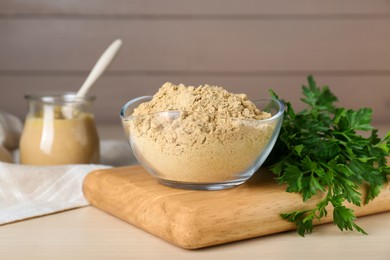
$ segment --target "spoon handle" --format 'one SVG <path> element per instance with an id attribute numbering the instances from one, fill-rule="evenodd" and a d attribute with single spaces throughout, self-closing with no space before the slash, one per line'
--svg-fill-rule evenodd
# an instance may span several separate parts
<path id="1" fill-rule="evenodd" d="M 89 89 L 102 74 L 113 60 L 122 44 L 122 41 L 119 39 L 117 39 L 108 47 L 98 60 L 91 71 L 76 95 L 77 98 L 85 96 Z"/>

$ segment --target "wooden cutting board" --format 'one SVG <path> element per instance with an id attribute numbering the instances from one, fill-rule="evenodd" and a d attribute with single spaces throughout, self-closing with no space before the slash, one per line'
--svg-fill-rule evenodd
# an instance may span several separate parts
<path id="1" fill-rule="evenodd" d="M 203 191 L 175 189 L 161 185 L 139 165 L 95 171 L 87 176 L 84 183 L 84 193 L 89 202 L 96 207 L 178 246 L 189 249 L 201 248 L 295 229 L 295 225 L 280 218 L 279 214 L 295 210 L 310 208 L 319 200 L 320 195 L 303 204 L 300 194 L 285 193 L 285 186 L 275 184 L 271 173 L 263 169 L 255 174 L 251 179 L 244 184 L 235 188 L 221 191 Z M 363 207 L 353 207 L 357 216 L 362 216 L 390 210 L 390 189 L 388 184 L 379 197 Z M 331 208 L 327 217 L 316 224 L 331 222 Z"/>

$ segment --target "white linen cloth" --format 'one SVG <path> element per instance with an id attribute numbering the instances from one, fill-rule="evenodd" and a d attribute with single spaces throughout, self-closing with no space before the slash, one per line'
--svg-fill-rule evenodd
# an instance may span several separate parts
<path id="1" fill-rule="evenodd" d="M 99 169 L 103 169 L 115 166 L 121 166 L 137 163 L 126 141 L 103 140 L 101 143 L 101 165 L 84 164 L 72 165 L 50 166 L 31 166 L 5 162 L 4 157 L 0 163 L 0 225 L 57 212 L 88 205 L 87 201 L 84 197 L 82 190 L 82 184 L 86 175 L 92 171 Z M 0 111 L 0 147 L 4 148 L 7 152 L 13 153 L 16 163 L 18 156 L 17 145 L 20 134 L 22 124 L 14 117 L 4 112 Z"/>
<path id="2" fill-rule="evenodd" d="M 22 122 L 16 117 L 10 114 L 0 110 L 0 161 L 13 162 L 11 151 L 16 149 L 18 146 L 20 136 L 22 129 Z"/>

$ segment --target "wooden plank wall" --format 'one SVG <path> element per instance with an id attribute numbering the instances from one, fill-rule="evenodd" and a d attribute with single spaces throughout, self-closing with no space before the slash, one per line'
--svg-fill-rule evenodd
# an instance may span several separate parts
<path id="1" fill-rule="evenodd" d="M 351 108 L 370 107 L 374 109 L 374 123 L 390 123 L 390 0 L 333 0 L 329 1 L 313 0 L 202 0 L 198 1 L 180 0 L 82 0 L 1 0 L 0 8 L 0 108 L 24 118 L 26 105 L 23 99 L 23 94 L 44 91 L 76 91 L 103 50 L 116 38 L 122 38 L 124 44 L 117 59 L 96 85 L 91 94 L 96 95 L 95 113 L 99 123 L 119 123 L 118 110 L 129 99 L 142 95 L 152 94 L 166 81 L 191 85 L 208 84 L 220 85 L 231 91 L 247 93 L 251 99 L 268 97 L 268 91 L 271 87 L 283 98 L 291 101 L 299 109 L 304 106 L 299 102 L 301 85 L 306 83 L 306 75 L 313 74 L 320 85 L 328 84 L 340 100 L 339 104 Z"/>

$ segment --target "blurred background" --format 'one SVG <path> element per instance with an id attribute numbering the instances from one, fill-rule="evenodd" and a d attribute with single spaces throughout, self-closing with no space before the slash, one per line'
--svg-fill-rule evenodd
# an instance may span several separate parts
<path id="1" fill-rule="evenodd" d="M 77 91 L 100 55 L 111 42 L 118 38 L 123 39 L 123 45 L 117 58 L 90 92 L 97 97 L 94 110 L 98 124 L 119 124 L 119 110 L 125 102 L 137 96 L 154 94 L 165 81 L 197 86 L 203 84 L 219 85 L 233 92 L 247 93 L 250 99 L 269 97 L 269 89 L 276 91 L 283 99 L 291 101 L 298 110 L 304 107 L 300 101 L 302 84 L 306 84 L 306 77 L 311 73 L 320 85 L 328 85 L 339 98 L 338 105 L 350 108 L 370 107 L 374 109 L 374 125 L 390 123 L 390 0 L 294 0 L 200 0 L 194 1 L 179 0 L 0 0 L 0 109 L 24 118 L 27 109 L 24 94 L 46 91 Z"/>

